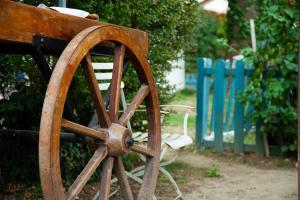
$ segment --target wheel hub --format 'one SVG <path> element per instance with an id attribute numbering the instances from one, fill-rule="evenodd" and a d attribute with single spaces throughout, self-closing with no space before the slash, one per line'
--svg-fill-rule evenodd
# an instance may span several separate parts
<path id="1" fill-rule="evenodd" d="M 127 128 L 118 124 L 114 123 L 113 122 L 107 131 L 108 133 L 108 138 L 106 142 L 108 149 L 108 154 L 112 156 L 119 156 L 125 154 L 134 143 L 134 141 L 132 137 L 131 131 Z"/>

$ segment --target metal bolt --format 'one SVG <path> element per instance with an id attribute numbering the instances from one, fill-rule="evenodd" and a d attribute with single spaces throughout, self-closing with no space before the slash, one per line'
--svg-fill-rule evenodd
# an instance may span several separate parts
<path id="1" fill-rule="evenodd" d="M 131 137 L 127 137 L 125 141 L 127 147 L 130 147 L 134 145 L 134 139 Z"/>

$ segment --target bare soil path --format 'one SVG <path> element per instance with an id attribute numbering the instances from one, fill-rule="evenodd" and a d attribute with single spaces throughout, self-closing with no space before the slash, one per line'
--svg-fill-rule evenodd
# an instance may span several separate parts
<path id="1" fill-rule="evenodd" d="M 223 160 L 202 155 L 198 153 L 184 152 L 179 156 L 179 160 L 189 164 L 196 172 L 192 173 L 192 176 L 187 184 L 182 186 L 185 199 L 190 200 L 216 200 L 220 199 L 225 200 L 297 200 L 297 172 L 295 168 L 291 167 L 280 168 L 276 167 L 266 168 L 262 168 L 255 166 L 251 166 L 247 164 L 242 164 L 234 162 L 228 162 Z M 216 164 L 220 166 L 220 172 L 223 177 L 204 177 L 202 172 L 213 164 Z"/>

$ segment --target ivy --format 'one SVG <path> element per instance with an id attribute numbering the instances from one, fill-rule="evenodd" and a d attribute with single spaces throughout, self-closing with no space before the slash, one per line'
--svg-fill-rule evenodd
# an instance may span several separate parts
<path id="1" fill-rule="evenodd" d="M 297 104 L 297 52 L 298 54 L 299 23 L 298 19 L 299 11 L 295 2 L 291 1 L 279 1 L 263 0 L 261 1 L 255 1 L 258 14 L 255 19 L 257 39 L 257 51 L 254 55 L 249 51 L 243 51 L 247 59 L 254 64 L 255 69 L 251 84 L 246 88 L 245 93 L 242 98 L 243 102 L 248 102 L 254 106 L 254 114 L 250 117 L 255 121 L 259 120 L 261 123 L 261 131 L 265 134 L 267 134 L 271 144 L 278 144 L 282 145 L 282 151 L 287 152 L 296 153 L 297 127 L 297 114 L 296 110 Z"/>

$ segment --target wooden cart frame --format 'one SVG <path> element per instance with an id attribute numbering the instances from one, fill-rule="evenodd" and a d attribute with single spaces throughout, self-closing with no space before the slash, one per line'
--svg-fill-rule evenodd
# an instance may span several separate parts
<path id="1" fill-rule="evenodd" d="M 39 165 L 42 188 L 45 199 L 75 199 L 99 165 L 103 165 L 100 186 L 99 199 L 109 199 L 111 175 L 115 174 L 121 189 L 121 196 L 125 199 L 133 199 L 133 194 L 126 175 L 122 161 L 122 155 L 129 151 L 133 151 L 144 154 L 147 158 L 146 167 L 142 185 L 136 199 L 151 199 L 155 188 L 159 165 L 160 143 L 160 113 L 156 88 L 152 73 L 147 60 L 148 42 L 148 37 L 146 33 L 141 31 L 92 20 L 81 18 L 6 0 L 0 0 L 0 54 L 28 54 L 32 56 L 45 79 L 49 80 L 42 111 L 39 135 Z M 62 183 L 60 163 L 60 152 L 61 128 L 94 140 L 97 147 L 92 157 L 73 183 L 69 188 L 65 188 Z M 87 127 L 70 120 L 64 113 L 66 98 L 72 79 L 78 67 L 82 66 L 100 124 L 93 128 Z M 91 58 L 97 55 L 104 55 L 111 56 L 114 60 L 113 77 L 108 98 L 105 104 L 92 67 Z M 136 72 L 141 85 L 136 95 L 123 114 L 119 118 L 120 84 L 129 62 Z M 148 119 L 148 141 L 146 147 L 135 145 L 130 132 L 126 125 L 142 102 L 145 102 Z M 52 72 L 43 55 L 53 55 L 59 57 L 58 61 Z"/>

